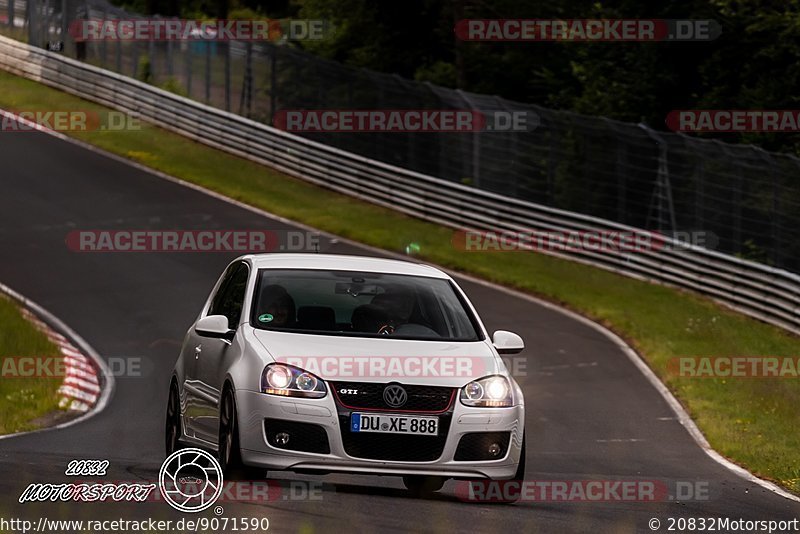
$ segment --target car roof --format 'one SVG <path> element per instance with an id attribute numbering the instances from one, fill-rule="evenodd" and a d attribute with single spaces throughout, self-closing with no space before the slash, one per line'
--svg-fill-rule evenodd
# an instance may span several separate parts
<path id="1" fill-rule="evenodd" d="M 437 268 L 422 264 L 408 261 L 362 256 L 330 254 L 267 253 L 247 255 L 241 258 L 251 262 L 255 269 L 317 269 L 370 272 L 431 277 L 433 278 L 450 279 L 448 275 Z"/>

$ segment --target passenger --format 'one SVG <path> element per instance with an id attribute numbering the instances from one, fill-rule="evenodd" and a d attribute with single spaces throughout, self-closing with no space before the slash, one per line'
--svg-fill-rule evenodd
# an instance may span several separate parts
<path id="1" fill-rule="evenodd" d="M 283 286 L 276 284 L 266 285 L 261 291 L 259 304 L 260 310 L 258 317 L 259 322 L 265 326 L 269 326 L 285 328 L 294 326 L 296 322 L 296 311 L 294 301 Z"/>

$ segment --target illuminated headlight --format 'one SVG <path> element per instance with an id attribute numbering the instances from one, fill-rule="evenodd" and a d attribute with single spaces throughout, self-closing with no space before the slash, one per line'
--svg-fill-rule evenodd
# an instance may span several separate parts
<path id="1" fill-rule="evenodd" d="M 472 382 L 463 387 L 461 391 L 460 398 L 462 404 L 474 407 L 508 407 L 513 405 L 513 400 L 512 389 L 507 379 L 502 376 L 497 375 L 483 378 Z"/>
<path id="2" fill-rule="evenodd" d="M 274 395 L 315 398 L 322 398 L 328 393 L 323 381 L 312 374 L 292 366 L 275 363 L 267 366 L 262 375 L 261 385 L 263 393 Z"/>

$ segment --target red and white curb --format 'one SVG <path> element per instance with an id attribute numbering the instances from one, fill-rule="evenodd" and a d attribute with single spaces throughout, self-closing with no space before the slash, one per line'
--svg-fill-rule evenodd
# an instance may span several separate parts
<path id="1" fill-rule="evenodd" d="M 78 412 L 86 412 L 96 405 L 101 391 L 97 370 L 89 358 L 78 349 L 65 337 L 54 330 L 26 308 L 22 308 L 22 315 L 57 346 L 64 360 L 64 379 L 58 391 L 61 397 L 59 403 L 60 408 Z"/>
<path id="2" fill-rule="evenodd" d="M 58 430 L 79 424 L 103 411 L 109 403 L 115 389 L 115 379 L 104 359 L 82 337 L 59 318 L 35 302 L 0 282 L 0 293 L 18 303 L 26 317 L 42 330 L 59 348 L 65 359 L 65 364 L 70 364 L 71 372 L 65 374 L 65 378 L 59 389 L 63 405 L 67 409 L 72 411 L 75 416 L 55 425 L 26 432 L 19 432 L 0 436 L 0 440 L 13 439 L 20 436 Z"/>

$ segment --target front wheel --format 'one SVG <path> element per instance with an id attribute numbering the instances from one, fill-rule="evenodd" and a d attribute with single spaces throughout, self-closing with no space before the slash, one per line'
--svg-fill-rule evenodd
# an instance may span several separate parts
<path id="1" fill-rule="evenodd" d="M 180 403 L 177 385 L 173 382 L 171 386 L 167 405 L 165 427 L 165 449 L 167 457 L 181 448 L 181 424 Z"/>
<path id="2" fill-rule="evenodd" d="M 470 481 L 468 483 L 468 501 L 483 504 L 510 504 L 518 502 L 520 498 L 525 479 L 526 463 L 526 441 L 524 435 L 521 446 L 519 462 L 515 473 L 511 479 L 505 480 L 500 480 L 496 479 L 490 480 L 486 479 Z M 486 497 L 472 497 L 473 492 Z M 499 492 L 499 496 L 494 496 L 495 492 Z"/>
<path id="3" fill-rule="evenodd" d="M 517 485 L 517 489 L 507 502 L 508 503 L 514 503 L 518 501 L 520 497 L 522 485 L 524 485 L 526 464 L 526 443 L 524 435 L 522 443 L 518 467 L 512 480 Z"/>
<path id="4" fill-rule="evenodd" d="M 409 476 L 403 476 L 403 481 L 405 486 L 410 493 L 417 497 L 425 497 L 429 496 L 442 488 L 447 479 L 443 477 L 429 476 L 407 475 Z"/>
<path id="5" fill-rule="evenodd" d="M 265 478 L 265 470 L 245 466 L 242 461 L 241 454 L 237 413 L 234 394 L 230 388 L 226 388 L 221 404 L 218 449 L 219 447 L 219 462 L 225 477 L 232 480 L 256 480 Z"/>

